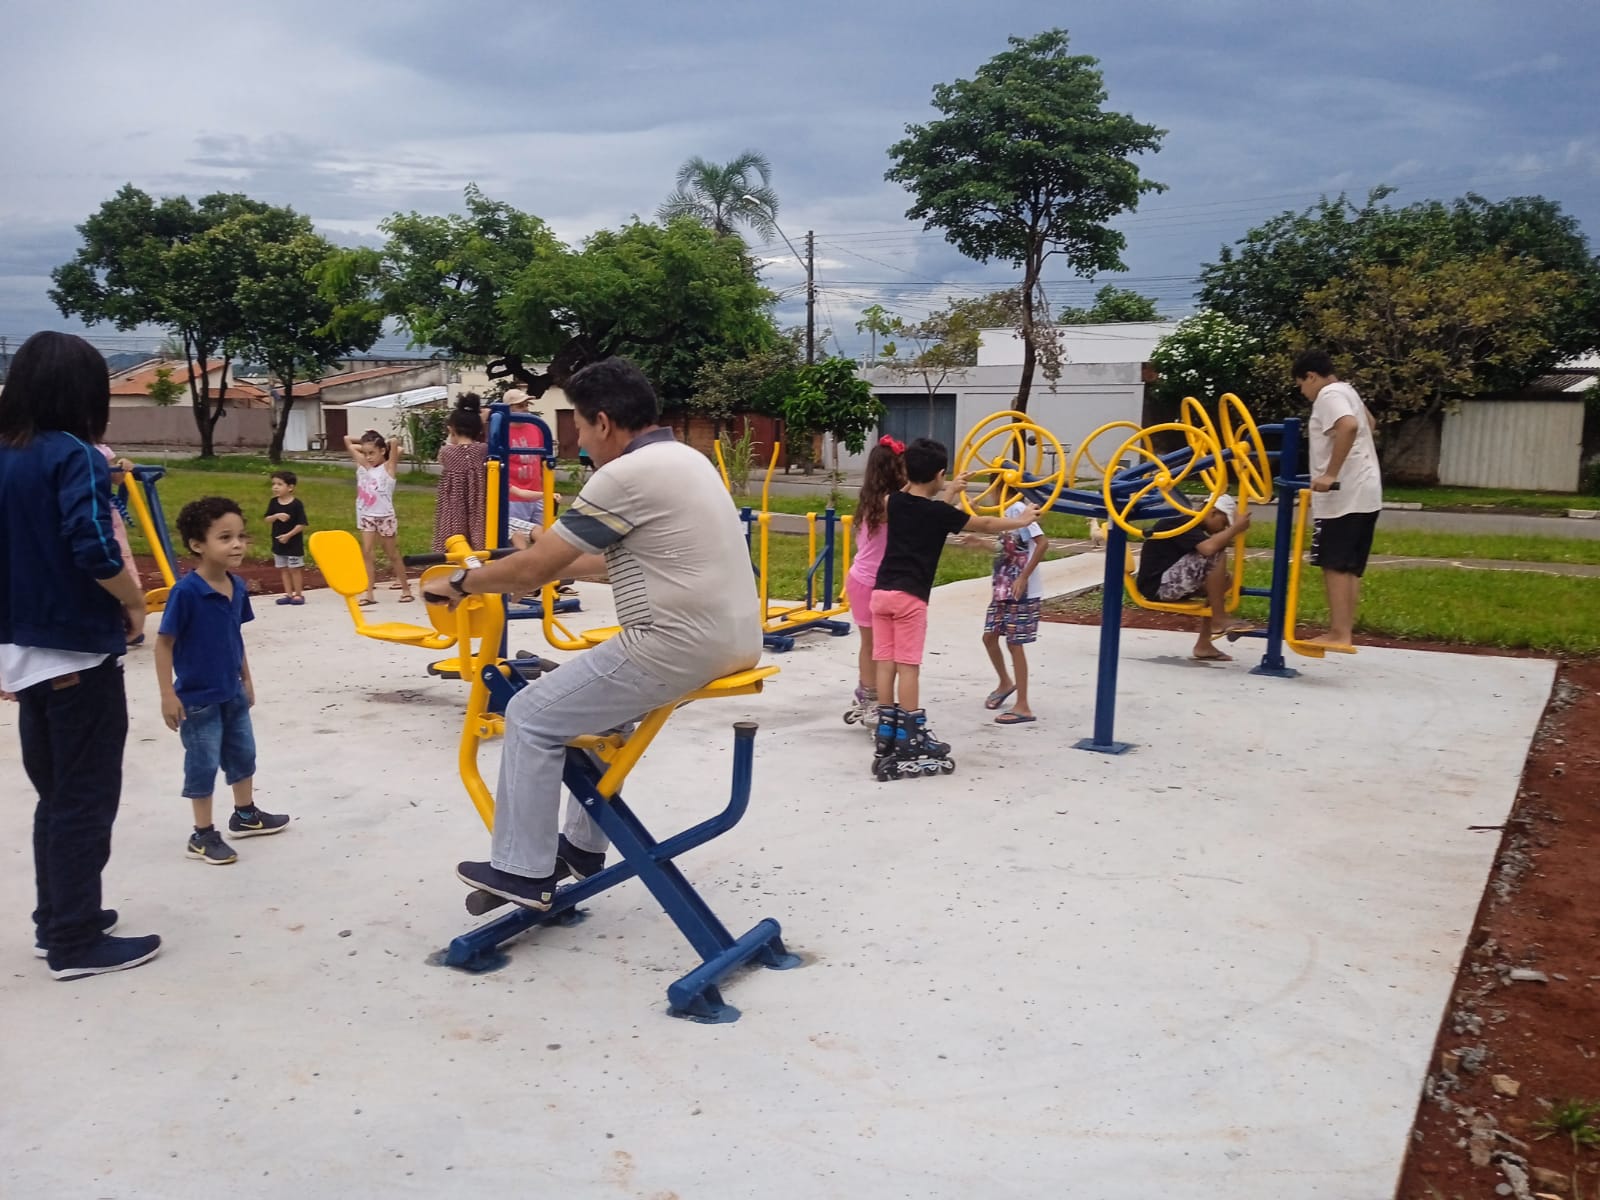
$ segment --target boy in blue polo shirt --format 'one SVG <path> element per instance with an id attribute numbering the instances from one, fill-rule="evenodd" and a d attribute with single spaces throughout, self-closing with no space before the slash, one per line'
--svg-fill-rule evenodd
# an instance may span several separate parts
<path id="1" fill-rule="evenodd" d="M 255 698 L 240 627 L 254 618 L 244 581 L 230 571 L 242 562 L 246 546 L 245 524 L 239 505 L 223 497 L 205 497 L 184 506 L 177 519 L 178 534 L 199 562 L 169 592 L 159 631 L 155 654 L 163 717 L 169 728 L 180 732 L 185 754 L 183 795 L 192 801 L 195 827 L 186 852 L 213 866 L 235 862 L 237 857 L 212 824 L 213 791 L 219 766 L 233 791 L 234 810 L 229 820 L 230 838 L 280 833 L 291 818 L 264 812 L 254 805 L 255 744 L 250 714 Z"/>

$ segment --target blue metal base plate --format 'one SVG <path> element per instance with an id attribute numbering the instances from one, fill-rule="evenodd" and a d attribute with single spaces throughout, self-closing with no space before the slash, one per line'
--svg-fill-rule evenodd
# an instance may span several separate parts
<path id="1" fill-rule="evenodd" d="M 1083 738 L 1073 744 L 1074 749 L 1084 750 L 1111 755 L 1120 755 L 1134 748 L 1134 743 L 1113 741 L 1109 743 L 1097 743 L 1091 738 Z"/>
<path id="2" fill-rule="evenodd" d="M 1290 679 L 1298 677 L 1300 673 L 1297 669 L 1285 666 L 1281 667 L 1269 667 L 1262 664 L 1250 669 L 1249 673 L 1253 675 L 1285 679 Z"/>

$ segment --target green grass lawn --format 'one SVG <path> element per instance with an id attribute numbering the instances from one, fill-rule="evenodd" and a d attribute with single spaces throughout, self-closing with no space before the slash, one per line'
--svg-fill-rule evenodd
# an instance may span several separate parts
<path id="1" fill-rule="evenodd" d="M 1450 559 L 1483 559 L 1526 562 L 1600 564 L 1600 539 L 1545 537 L 1541 536 L 1438 533 L 1425 530 L 1385 529 L 1381 518 L 1374 539 L 1373 554 L 1393 556 Z M 1271 548 L 1275 534 L 1275 523 L 1255 522 L 1250 529 L 1247 544 L 1252 550 Z"/>
<path id="2" fill-rule="evenodd" d="M 267 526 L 262 518 L 270 497 L 270 466 L 265 459 L 240 461 L 245 456 L 228 456 L 233 470 L 223 470 L 213 459 L 197 469 L 193 461 L 167 463 L 167 474 L 156 485 L 175 552 L 184 555 L 174 522 L 184 504 L 207 495 L 227 496 L 238 503 L 246 518 L 247 531 L 251 536 L 248 561 L 270 563 L 273 551 Z M 299 479 L 297 495 L 305 507 L 311 531 L 340 528 L 355 533 L 355 468 L 313 464 L 319 468 L 312 472 L 293 466 Z M 394 495 L 398 520 L 398 541 L 402 554 L 426 553 L 431 549 L 436 479 L 425 475 L 428 486 L 398 486 Z M 130 529 L 130 542 L 135 554 L 150 553 L 137 527 Z"/>
<path id="3" fill-rule="evenodd" d="M 267 479 L 275 468 L 265 455 L 220 455 L 209 459 L 199 458 L 177 459 L 153 465 L 165 465 L 169 471 L 202 472 L 217 474 L 258 476 Z M 290 459 L 279 465 L 293 471 L 299 479 L 318 478 L 340 478 L 353 479 L 354 464 L 347 459 L 340 462 L 331 462 Z M 434 488 L 437 483 L 437 476 L 419 469 L 415 465 L 402 462 L 397 478 L 398 484 Z"/>
<path id="4" fill-rule="evenodd" d="M 1413 639 L 1583 655 L 1600 654 L 1600 579 L 1489 571 L 1469 572 L 1445 568 L 1372 568 L 1364 578 L 1357 633 Z M 1319 572 L 1306 568 L 1299 624 L 1320 627 L 1327 619 Z M 1100 612 L 1099 588 L 1062 603 L 1072 612 L 1092 616 Z M 1239 614 L 1264 625 L 1267 617 L 1266 599 L 1245 598 Z M 1266 586 L 1269 573 L 1266 564 L 1251 563 L 1246 574 L 1249 586 Z"/>
<path id="5" fill-rule="evenodd" d="M 1521 491 L 1516 490 L 1442 487 L 1384 487 L 1384 499 L 1391 501 L 1420 503 L 1428 508 L 1481 506 L 1535 509 L 1600 509 L 1600 495 Z"/>

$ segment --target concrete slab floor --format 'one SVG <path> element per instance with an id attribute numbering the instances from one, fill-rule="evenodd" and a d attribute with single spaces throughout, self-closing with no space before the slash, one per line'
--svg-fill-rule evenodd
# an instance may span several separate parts
<path id="1" fill-rule="evenodd" d="M 693 965 L 693 953 L 637 882 L 594 900 L 582 925 L 524 935 L 503 971 L 475 977 L 428 965 L 427 957 L 471 924 L 452 865 L 488 845 L 453 770 L 463 685 L 424 676 L 427 653 L 358 639 L 330 592 L 300 609 L 261 604 L 247 637 L 259 690 L 260 803 L 296 817 L 287 835 L 239 843 L 240 862 L 218 870 L 184 858 L 179 744 L 160 722 L 149 649 L 132 654 L 126 784 L 106 893 L 128 932 L 163 933 L 163 956 L 127 974 L 56 984 L 30 954 L 30 796 L 18 759 L 14 707 L 0 706 L 0 911 L 10 914 L 0 955 L 0 1193 L 8 1197 L 418 1197 L 563 1195 L 653 1197 L 1386 1197 L 1392 1190 L 1437 1024 L 1489 868 L 1502 822 L 1554 670 L 1549 662 L 1378 650 L 1312 663 L 1292 682 L 1188 662 L 1186 634 L 1126 632 L 1118 732 L 1138 749 L 1114 759 L 1067 748 L 1090 728 L 1096 629 L 1048 624 L 1031 652 L 1037 725 L 1000 729 L 980 703 L 993 682 L 979 642 L 986 580 L 941 588 L 934 601 L 924 690 L 934 730 L 955 745 L 956 775 L 878 785 L 868 777 L 866 737 L 841 722 L 854 672 L 855 638 L 804 640 L 763 696 L 697 704 L 678 713 L 626 793 L 659 836 L 712 812 L 725 798 L 732 721 L 758 719 L 755 798 L 742 826 L 681 862 L 731 930 L 774 916 L 805 967 L 738 975 L 724 993 L 744 1014 L 734 1025 L 704 1026 L 664 1016 L 666 984 Z M 1052 592 L 1093 580 L 1099 559 L 1047 563 Z M 585 586 L 586 620 L 605 621 L 606 589 Z M 415 619 L 380 589 L 382 619 Z"/>

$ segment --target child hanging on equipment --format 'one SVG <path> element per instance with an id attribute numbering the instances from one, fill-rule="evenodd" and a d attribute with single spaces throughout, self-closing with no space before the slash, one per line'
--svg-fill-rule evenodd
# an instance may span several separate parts
<path id="1" fill-rule="evenodd" d="M 303 605 L 304 534 L 308 523 L 303 504 L 296 496 L 297 476 L 292 470 L 273 471 L 271 478 L 272 499 L 267 506 L 264 518 L 271 538 L 274 562 L 279 570 L 284 594 L 274 603 L 280 605 Z"/>
<path id="2" fill-rule="evenodd" d="M 954 503 L 968 484 L 965 474 L 947 481 L 948 452 L 940 442 L 921 437 L 910 442 L 904 455 L 907 485 L 888 497 L 886 542 L 871 601 L 879 706 L 873 770 L 878 779 L 953 769 L 953 763 L 941 766 L 939 760 L 948 760 L 949 746 L 933 738 L 920 705 L 920 669 L 926 633 L 928 601 L 947 536 L 964 530 L 984 534 L 999 534 L 1033 524 L 1038 510 L 1029 504 L 1007 517 L 969 516 Z"/>
<path id="3" fill-rule="evenodd" d="M 858 658 L 858 683 L 854 693 L 854 707 L 844 715 L 847 723 L 858 723 L 870 733 L 875 729 L 878 705 L 871 598 L 885 546 L 888 497 L 905 487 L 904 444 L 885 434 L 869 454 L 853 521 L 854 555 L 846 580 L 846 595 L 860 635 Z"/>
<path id="4" fill-rule="evenodd" d="M 1029 704 L 1026 645 L 1037 639 L 1043 588 L 1036 571 L 1049 544 L 1037 522 L 1000 535 L 991 578 L 992 596 L 985 616 L 983 642 L 999 683 L 985 700 L 985 709 L 998 710 L 1014 692 L 1013 708 L 994 717 L 995 724 L 1008 725 L 1031 723 L 1036 719 Z M 1019 499 L 1007 508 L 1007 517 L 1019 516 L 1026 507 Z M 1011 669 L 1009 673 L 999 645 L 1003 635 L 1010 653 Z"/>
<path id="5" fill-rule="evenodd" d="M 194 829 L 185 851 L 211 866 L 236 862 L 237 855 L 213 825 L 213 793 L 219 767 L 233 792 L 233 811 L 227 825 L 231 839 L 275 834 L 287 827 L 289 816 L 260 811 L 253 798 L 256 751 L 250 712 L 256 700 L 242 636 L 242 624 L 254 619 L 245 582 L 232 572 L 242 563 L 247 542 L 240 506 L 226 498 L 208 497 L 185 504 L 176 521 L 182 544 L 199 559 L 195 568 L 170 589 L 159 630 L 155 653 L 162 715 L 169 729 L 179 732 L 185 751 L 183 795 L 193 804 Z"/>
<path id="6" fill-rule="evenodd" d="M 375 542 L 381 539 L 394 577 L 392 590 L 402 590 L 401 603 L 414 600 L 397 543 L 397 518 L 394 502 L 397 466 L 402 450 L 399 440 L 391 443 L 375 430 L 368 430 L 358 439 L 347 436 L 344 444 L 357 466 L 357 528 L 361 537 L 368 578 L 368 590 L 358 604 L 368 606 L 375 604 Z"/>
<path id="7" fill-rule="evenodd" d="M 438 486 L 432 550 L 443 554 L 448 537 L 462 535 L 474 547 L 485 546 L 486 476 L 487 446 L 483 440 L 484 430 L 480 397 L 474 393 L 465 393 L 458 398 L 447 422 L 449 438 L 437 455 L 441 468 Z"/>
<path id="8" fill-rule="evenodd" d="M 1141 595 L 1164 602 L 1178 602 L 1205 597 L 1211 610 L 1197 619 L 1197 638 L 1191 657 L 1198 661 L 1232 662 L 1231 656 L 1218 650 L 1213 643 L 1214 623 L 1228 624 L 1226 604 L 1232 583 L 1228 568 L 1226 551 L 1231 544 L 1251 527 L 1248 511 L 1240 511 L 1235 498 L 1224 494 L 1198 526 L 1168 539 L 1150 536 L 1141 549 L 1136 583 Z M 1150 529 L 1152 535 L 1182 526 L 1189 518 L 1179 516 L 1161 519 Z M 1230 625 L 1230 641 L 1238 628 L 1248 628 L 1247 624 Z"/>

